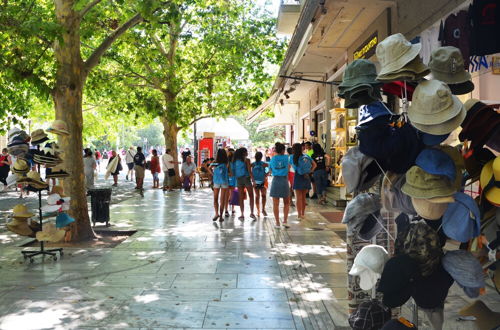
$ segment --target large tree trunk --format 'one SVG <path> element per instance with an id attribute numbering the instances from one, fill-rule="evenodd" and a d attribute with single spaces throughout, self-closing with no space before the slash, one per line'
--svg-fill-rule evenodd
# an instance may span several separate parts
<path id="1" fill-rule="evenodd" d="M 177 136 L 180 129 L 174 121 L 174 123 L 170 122 L 167 118 L 162 117 L 161 120 L 164 128 L 163 133 L 164 136 L 166 149 L 171 149 L 171 154 L 174 158 L 174 162 L 178 160 L 177 143 Z M 178 165 L 174 166 L 176 173 L 176 184 L 179 185 L 178 179 L 180 174 Z"/>
<path id="2" fill-rule="evenodd" d="M 73 10 L 76 0 L 54 0 L 57 20 L 63 28 L 62 36 L 63 41 L 55 44 L 55 55 L 57 63 L 56 82 L 53 97 L 55 104 L 56 118 L 64 120 L 67 124 L 70 135 L 59 139 L 64 154 L 62 155 L 67 172 L 70 173 L 70 177 L 64 180 L 64 189 L 71 197 L 70 215 L 76 220 L 71 226 L 71 241 L 80 241 L 95 238 L 95 234 L 92 229 L 89 217 L 86 195 L 82 152 L 83 148 L 82 137 L 83 120 L 82 111 L 82 98 L 86 75 L 84 64 L 80 51 L 80 16 Z"/>

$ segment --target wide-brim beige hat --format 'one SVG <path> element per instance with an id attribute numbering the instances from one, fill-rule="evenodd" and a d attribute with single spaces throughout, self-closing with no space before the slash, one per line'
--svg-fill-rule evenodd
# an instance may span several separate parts
<path id="1" fill-rule="evenodd" d="M 417 57 L 421 49 L 421 44 L 412 44 L 408 41 L 405 38 L 401 33 L 397 33 L 390 36 L 385 39 L 377 45 L 376 52 L 377 58 L 382 66 L 378 76 L 381 76 L 393 72 L 402 68 L 411 61 Z"/>
<path id="2" fill-rule="evenodd" d="M 65 230 L 61 229 L 57 229 L 53 223 L 48 223 L 43 226 L 43 230 L 36 233 L 36 239 L 39 241 L 60 242 L 64 237 L 65 235 Z"/>
<path id="3" fill-rule="evenodd" d="M 450 197 L 445 197 L 429 199 L 425 199 L 411 198 L 413 205 L 418 215 L 425 219 L 430 220 L 439 220 L 444 214 L 449 204 L 450 203 L 454 202 L 453 197 L 449 196 Z"/>
<path id="4" fill-rule="evenodd" d="M 69 131 L 67 129 L 67 123 L 61 120 L 54 120 L 51 125 L 46 131 L 49 132 L 59 135 L 65 135 L 65 136 L 69 135 Z"/>
<path id="5" fill-rule="evenodd" d="M 14 206 L 13 210 L 12 217 L 17 218 L 30 218 L 34 216 L 34 214 L 30 212 L 26 206 L 27 205 L 22 204 L 18 204 Z"/>
<path id="6" fill-rule="evenodd" d="M 29 226 L 27 222 L 28 218 L 22 217 L 14 217 L 11 222 L 7 223 L 6 225 L 9 230 L 10 231 L 22 236 L 29 236 L 33 235 L 33 231 Z"/>
<path id="7" fill-rule="evenodd" d="M 443 123 L 435 124 L 428 125 L 411 122 L 414 127 L 423 132 L 434 135 L 441 135 L 448 134 L 452 132 L 459 127 L 466 117 L 466 113 L 465 109 L 462 109 L 457 116 Z"/>

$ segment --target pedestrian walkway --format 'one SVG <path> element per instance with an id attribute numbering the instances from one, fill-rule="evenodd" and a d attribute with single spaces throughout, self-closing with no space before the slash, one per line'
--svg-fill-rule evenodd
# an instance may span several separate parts
<path id="1" fill-rule="evenodd" d="M 274 219 L 247 220 L 243 222 L 230 217 L 222 224 L 212 222 L 212 197 L 209 189 L 188 193 L 178 191 L 166 194 L 159 190 L 146 190 L 144 199 L 137 195 L 111 207 L 112 230 L 137 230 L 136 234 L 112 249 L 65 249 L 65 255 L 58 261 L 37 259 L 34 264 L 24 263 L 19 248 L 14 245 L 4 248 L 0 252 L 0 329 L 28 329 L 51 328 L 61 329 L 88 328 L 194 328 L 220 329 L 235 328 L 268 329 L 343 329 L 347 325 L 342 301 L 335 297 L 336 286 L 345 286 L 345 267 L 343 242 L 334 232 L 304 231 L 292 213 L 292 227 L 287 231 L 273 228 Z"/>

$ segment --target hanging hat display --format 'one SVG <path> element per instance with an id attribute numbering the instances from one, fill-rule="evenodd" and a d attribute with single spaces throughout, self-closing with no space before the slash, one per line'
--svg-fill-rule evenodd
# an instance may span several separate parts
<path id="1" fill-rule="evenodd" d="M 488 201 L 494 205 L 500 206 L 500 156 L 490 161 L 482 168 L 480 176 L 480 184 L 483 190 L 483 194 Z"/>
<path id="2" fill-rule="evenodd" d="M 349 324 L 353 330 L 380 329 L 386 322 L 390 320 L 391 316 L 391 310 L 382 304 L 379 300 L 375 299 L 370 299 L 372 300 L 362 302 L 358 307 L 355 312 L 350 315 L 348 320 Z"/>
<path id="3" fill-rule="evenodd" d="M 441 135 L 435 135 L 419 131 L 419 136 L 422 142 L 427 146 L 434 146 L 438 145 L 447 139 L 450 135 L 450 133 L 445 134 Z"/>
<path id="4" fill-rule="evenodd" d="M 27 205 L 22 204 L 18 204 L 14 206 L 12 214 L 12 217 L 19 218 L 30 218 L 35 215 L 34 214 L 30 212 L 26 206 Z"/>
<path id="5" fill-rule="evenodd" d="M 442 151 L 438 149 L 430 148 L 426 148 L 420 152 L 415 161 L 415 165 L 419 167 L 429 174 L 444 176 L 450 180 L 450 181 L 454 182 L 456 177 L 456 168 L 454 163 L 450 156 Z"/>
<path id="6" fill-rule="evenodd" d="M 404 254 L 391 257 L 386 263 L 382 272 L 379 284 L 376 290 L 383 293 L 383 304 L 389 308 L 393 308 L 401 306 L 409 300 L 413 291 L 413 281 L 419 276 L 418 263 L 412 258 L 405 254 Z"/>
<path id="7" fill-rule="evenodd" d="M 444 176 L 432 174 L 426 172 L 418 166 L 413 166 L 406 174 L 406 183 L 401 187 L 402 192 L 414 198 L 427 199 L 431 198 L 452 196 L 456 192 L 451 181 Z"/>
<path id="8" fill-rule="evenodd" d="M 381 227 L 375 219 L 375 223 L 372 222 L 372 216 L 379 216 L 381 205 L 379 196 L 371 193 L 361 193 L 352 199 L 347 205 L 343 216 L 342 223 L 347 224 L 347 230 L 348 234 L 358 236 L 360 231 L 365 231 L 364 233 L 368 236 L 378 233 L 381 229 Z M 366 228 L 362 227 L 366 226 Z"/>
<path id="9" fill-rule="evenodd" d="M 413 96 L 413 100 L 408 110 L 408 116 L 413 126 L 423 132 L 436 135 L 441 135 L 450 133 L 460 126 L 466 115 L 465 108 L 458 98 L 452 94 L 448 86 L 443 82 L 436 80 L 423 81 L 418 85 Z"/>
<path id="10" fill-rule="evenodd" d="M 381 100 L 380 88 L 381 84 L 376 81 L 376 68 L 374 63 L 365 59 L 358 59 L 348 64 L 344 72 L 343 80 L 339 87 L 338 96 L 346 99 L 345 104 L 345 108 L 356 108 L 362 105 L 371 103 L 378 100 Z"/>
<path id="11" fill-rule="evenodd" d="M 64 238 L 65 234 L 65 230 L 59 229 L 57 229 L 53 223 L 46 223 L 48 224 L 44 224 L 42 231 L 40 231 L 36 233 L 36 237 L 38 241 L 58 242 L 60 241 Z"/>
<path id="12" fill-rule="evenodd" d="M 378 76 L 377 79 L 379 81 L 385 83 L 396 81 L 419 81 L 423 79 L 427 75 L 431 72 L 422 62 L 421 58 L 418 56 L 411 61 L 402 68 L 394 71 L 390 73 Z"/>
<path id="13" fill-rule="evenodd" d="M 453 185 L 456 191 L 462 190 L 463 182 L 463 173 L 465 169 L 465 162 L 463 157 L 461 153 L 458 148 L 447 145 L 442 145 L 438 146 L 435 146 L 436 149 L 441 151 L 447 154 L 452 160 L 456 171 L 455 175 L 455 179 Z"/>
<path id="14" fill-rule="evenodd" d="M 28 217 L 13 217 L 13 219 L 8 223 L 6 225 L 9 230 L 10 231 L 22 236 L 29 236 L 33 235 L 33 230 L 29 227 L 28 222 Z"/>
<path id="15" fill-rule="evenodd" d="M 450 288 L 454 281 L 450 274 L 444 270 L 443 266 L 439 264 L 435 271 L 426 277 L 420 276 L 415 278 L 414 283 L 415 288 L 412 295 L 418 307 L 427 309 L 431 309 L 443 307 Z"/>
<path id="16" fill-rule="evenodd" d="M 43 206 L 42 209 L 43 212 L 48 212 L 65 211 L 69 210 L 70 204 L 70 198 L 68 197 L 63 198 L 58 194 L 51 194 L 47 199 L 47 205 Z"/>
<path id="17" fill-rule="evenodd" d="M 356 146 L 349 149 L 342 159 L 342 173 L 346 187 L 348 193 L 355 193 L 369 189 L 375 182 L 381 173 L 373 158 L 360 152 L 359 147 Z"/>
<path id="18" fill-rule="evenodd" d="M 369 104 L 360 107 L 358 113 L 358 125 L 368 124 L 371 121 L 381 116 L 388 116 L 395 115 L 387 107 L 382 101 L 376 101 Z"/>
<path id="19" fill-rule="evenodd" d="M 474 149 L 478 147 L 482 147 L 488 140 L 492 134 L 500 129 L 500 112 L 495 111 L 494 107 L 486 104 L 476 99 L 471 99 L 465 102 L 464 106 L 466 110 L 466 116 L 461 124 L 462 130 L 459 134 L 459 138 L 462 142 L 466 140 L 471 141 L 471 147 Z"/>
<path id="20" fill-rule="evenodd" d="M 28 163 L 25 159 L 19 158 L 17 158 L 12 168 L 12 172 L 16 174 L 24 174 L 28 173 L 30 168 Z"/>
<path id="21" fill-rule="evenodd" d="M 454 203 L 449 204 L 443 216 L 442 223 L 442 227 L 445 234 L 452 239 L 461 242 L 466 242 L 475 237 L 479 236 L 480 232 L 480 220 L 481 220 L 479 208 L 473 198 L 463 193 L 459 192 L 454 194 Z"/>
<path id="22" fill-rule="evenodd" d="M 69 216 L 67 213 L 62 212 L 58 214 L 56 218 L 56 228 L 61 228 L 65 227 L 74 222 L 75 222 L 75 219 Z"/>
<path id="23" fill-rule="evenodd" d="M 33 131 L 31 135 L 31 144 L 34 145 L 38 145 L 49 140 L 49 139 L 47 135 L 44 131 L 43 129 L 37 129 Z"/>
<path id="24" fill-rule="evenodd" d="M 381 274 L 385 264 L 389 258 L 386 250 L 380 246 L 371 244 L 373 245 L 364 246 L 356 256 L 352 267 L 348 274 L 351 275 L 360 277 L 360 286 L 362 290 L 369 290 L 374 287 Z"/>
<path id="25" fill-rule="evenodd" d="M 59 135 L 69 135 L 69 133 L 66 122 L 65 122 L 62 120 L 54 120 L 51 125 L 46 131 L 52 133 Z"/>
<path id="26" fill-rule="evenodd" d="M 21 183 L 27 184 L 34 188 L 35 189 L 44 189 L 48 188 L 48 184 L 46 182 L 42 181 L 39 173 L 35 171 L 29 171 L 26 177 L 19 178 L 16 182 Z"/>
<path id="27" fill-rule="evenodd" d="M 440 243 L 439 237 L 436 231 L 427 224 L 424 220 L 413 222 L 411 222 L 404 233 L 398 233 L 398 236 L 395 242 L 395 248 L 396 254 L 406 254 L 413 258 L 418 263 L 421 275 L 426 276 L 434 272 L 441 260 L 443 252 Z"/>
<path id="28" fill-rule="evenodd" d="M 469 93 L 474 89 L 474 85 L 472 82 L 470 73 L 465 70 L 463 57 L 459 49 L 452 46 L 445 46 L 437 48 L 432 51 L 430 60 L 428 65 L 432 73 L 434 79 L 445 82 L 450 88 L 453 94 L 460 95 Z"/>
<path id="29" fill-rule="evenodd" d="M 481 288 L 484 288 L 485 284 L 483 271 L 479 261 L 471 252 L 463 250 L 456 250 L 454 251 L 450 251 L 445 254 L 442 260 L 443 267 L 447 271 L 470 298 L 475 298 L 479 296 Z"/>
<path id="30" fill-rule="evenodd" d="M 417 214 L 412 204 L 410 196 L 407 195 L 402 192 L 401 188 L 404 184 L 406 180 L 405 175 L 398 174 L 390 172 L 387 172 L 382 182 L 381 193 L 381 199 L 382 205 L 384 209 L 390 212 L 401 212 L 405 213 L 409 215 L 415 215 Z"/>

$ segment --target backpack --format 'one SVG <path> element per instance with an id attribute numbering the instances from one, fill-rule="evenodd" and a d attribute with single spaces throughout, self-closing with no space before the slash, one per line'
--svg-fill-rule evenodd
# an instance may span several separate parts
<path id="1" fill-rule="evenodd" d="M 255 181 L 257 184 L 263 183 L 265 178 L 265 169 L 263 165 L 263 162 L 255 162 L 253 165 L 252 169 L 252 173 Z"/>
<path id="2" fill-rule="evenodd" d="M 226 164 L 222 164 L 222 163 L 215 166 L 215 168 L 213 170 L 213 177 L 214 179 L 217 178 L 217 181 L 227 179 L 226 170 Z"/>
<path id="3" fill-rule="evenodd" d="M 299 175 L 303 175 L 308 174 L 311 172 L 312 167 L 312 163 L 310 158 L 306 156 L 302 155 L 299 159 L 298 161 L 298 165 L 296 166 L 296 170 Z"/>

